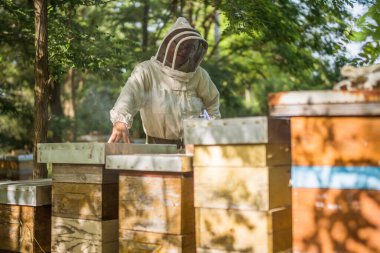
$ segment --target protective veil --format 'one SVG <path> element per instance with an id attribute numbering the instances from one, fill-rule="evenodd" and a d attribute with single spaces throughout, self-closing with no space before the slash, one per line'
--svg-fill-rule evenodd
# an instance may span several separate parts
<path id="1" fill-rule="evenodd" d="M 112 122 L 125 122 L 130 129 L 135 114 L 140 111 L 145 133 L 149 136 L 171 140 L 183 138 L 183 119 L 198 118 L 204 108 L 212 119 L 220 118 L 219 105 L 219 92 L 206 71 L 199 66 L 207 50 L 207 43 L 196 30 L 192 28 L 185 18 L 178 18 L 163 40 L 156 55 L 149 60 L 138 64 L 133 71 L 110 113 Z M 186 56 L 180 53 L 186 49 Z"/>

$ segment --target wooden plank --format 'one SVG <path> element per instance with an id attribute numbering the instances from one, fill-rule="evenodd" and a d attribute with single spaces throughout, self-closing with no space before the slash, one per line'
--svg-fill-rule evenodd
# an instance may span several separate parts
<path id="1" fill-rule="evenodd" d="M 281 144 L 258 144 L 256 145 L 231 145 L 209 146 L 195 146 L 194 151 L 194 159 L 193 166 L 196 167 L 206 166 L 225 167 L 261 167 L 272 166 L 289 165 L 291 162 L 291 151 L 289 145 Z"/>
<path id="2" fill-rule="evenodd" d="M 276 119 L 260 116 L 262 117 L 255 117 L 237 118 L 214 120 L 210 121 L 197 119 L 193 119 L 184 121 L 184 139 L 186 144 L 205 145 L 228 144 L 247 144 L 270 143 L 290 143 L 290 134 L 289 121 L 285 119 Z"/>
<path id="3" fill-rule="evenodd" d="M 93 253 L 103 253 L 118 252 L 118 230 L 117 226 L 118 222 L 117 220 L 96 221 L 79 219 L 74 219 L 58 217 L 52 217 L 52 252 L 59 253 L 80 253 L 84 252 Z"/>
<path id="4" fill-rule="evenodd" d="M 380 191 L 368 190 L 351 190 L 299 188 L 293 188 L 293 245 L 294 252 L 308 252 L 312 253 L 323 252 L 351 252 L 355 253 L 372 252 L 380 252 L 380 223 L 379 219 L 380 215 Z"/>
<path id="5" fill-rule="evenodd" d="M 275 209 L 269 212 L 246 211 L 236 210 L 196 208 L 196 245 L 197 249 L 210 249 L 223 252 L 276 252 L 291 248 L 291 212 L 290 208 L 280 209 Z"/>
<path id="6" fill-rule="evenodd" d="M 291 119 L 292 143 L 292 162 L 296 165 L 305 165 L 354 166 L 369 165 L 378 166 L 380 163 L 380 130 L 380 118 L 374 117 L 296 117 Z"/>
<path id="7" fill-rule="evenodd" d="M 126 154 L 141 153 L 176 153 L 177 151 L 175 145 L 151 144 L 131 144 L 113 143 L 109 144 L 103 143 L 45 143 L 43 144 L 38 144 L 38 154 L 37 161 L 41 163 L 58 163 L 81 164 L 104 164 L 106 155 Z"/>
<path id="8" fill-rule="evenodd" d="M 11 180 L 12 178 L 12 171 L 18 169 L 18 165 L 17 158 L 12 156 L 11 157 L 7 156 L 5 157 L 1 157 L 0 162 L 0 180 Z"/>
<path id="9" fill-rule="evenodd" d="M 110 155 L 106 157 L 106 169 L 128 170 L 133 171 L 142 171 L 165 172 L 192 172 L 192 156 L 187 155 L 183 154 L 157 154 L 153 155 L 143 154 L 141 155 Z"/>
<path id="10" fill-rule="evenodd" d="M 175 234 L 193 233 L 195 228 L 193 198 L 193 177 L 185 177 L 178 175 L 143 175 L 135 176 L 125 172 L 120 175 L 119 188 L 119 209 L 120 229 Z"/>
<path id="11" fill-rule="evenodd" d="M 104 170 L 104 165 L 93 165 L 71 164 L 53 164 L 52 174 L 52 178 L 53 182 L 72 183 L 92 183 L 97 184 L 118 183 L 118 171 Z"/>
<path id="12" fill-rule="evenodd" d="M 38 153 L 37 161 L 40 163 L 59 163 L 82 164 L 105 164 L 105 143 L 39 143 L 37 147 L 37 155 Z"/>
<path id="13" fill-rule="evenodd" d="M 8 205 L 0 204 L 0 251 L 2 252 L 6 251 L 17 252 L 26 252 L 37 253 L 45 251 L 46 252 L 50 251 L 50 238 L 51 230 L 50 226 L 51 208 L 50 206 L 35 207 L 28 206 Z"/>
<path id="14" fill-rule="evenodd" d="M 114 143 L 107 143 L 106 146 L 106 155 L 116 155 L 137 154 L 174 154 L 178 153 L 176 144 L 136 144 Z"/>
<path id="15" fill-rule="evenodd" d="M 242 167 L 238 168 L 234 167 L 194 167 L 194 191 L 195 207 L 231 209 L 248 210 L 258 210 L 265 211 L 282 206 L 291 205 L 291 192 L 289 187 L 290 173 L 290 166 L 284 166 L 280 167 Z"/>
<path id="16" fill-rule="evenodd" d="M 80 219 L 97 220 L 117 219 L 118 215 L 118 183 L 108 184 L 88 184 L 66 183 L 54 183 L 52 187 L 52 212 L 53 216 L 60 217 Z"/>
<path id="17" fill-rule="evenodd" d="M 198 253 L 233 253 L 252 252 L 260 252 L 258 251 L 239 251 L 223 250 L 207 249 L 197 248 L 196 251 Z M 283 250 L 275 252 L 276 253 L 293 253 L 293 251 L 290 247 L 290 249 Z M 292 231 L 288 232 L 291 233 L 291 232 Z"/>
<path id="18" fill-rule="evenodd" d="M 25 205 L 34 206 L 51 205 L 51 179 L 39 179 L 37 180 L 32 180 L 10 181 L 0 183 L 0 204 L 8 204 Z"/>
<path id="19" fill-rule="evenodd" d="M 303 91 L 281 92 L 273 93 L 269 94 L 268 98 L 269 106 L 284 105 L 308 105 L 317 104 L 341 104 L 364 103 L 371 103 L 375 102 L 380 103 L 380 90 L 374 90 L 371 91 L 367 90 L 349 91 L 327 90 L 315 90 L 313 91 Z"/>
<path id="20" fill-rule="evenodd" d="M 346 189 L 361 189 L 380 190 L 380 167 L 370 166 L 292 166 L 292 186 L 298 188 L 323 188 Z"/>
<path id="21" fill-rule="evenodd" d="M 195 234 L 177 235 L 156 233 L 136 231 L 126 230 L 120 230 L 119 241 L 120 248 L 119 249 L 119 253 L 145 253 L 149 252 L 160 253 L 195 253 Z"/>
<path id="22" fill-rule="evenodd" d="M 380 115 L 380 103 L 363 103 L 361 104 L 338 104 L 316 105 L 287 105 L 275 106 L 270 109 L 270 115 L 273 117 L 285 117 L 308 116 L 375 116 Z"/>

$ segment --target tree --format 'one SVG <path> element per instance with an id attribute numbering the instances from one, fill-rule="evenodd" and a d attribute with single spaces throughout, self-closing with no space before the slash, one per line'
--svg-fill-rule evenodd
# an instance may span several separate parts
<path id="1" fill-rule="evenodd" d="M 33 178 L 47 178 L 47 171 L 46 164 L 37 163 L 37 143 L 45 143 L 47 138 L 48 124 L 48 103 L 50 91 L 48 65 L 48 45 L 47 22 L 47 0 L 34 0 L 35 18 L 35 45 L 36 49 L 35 60 L 35 70 L 34 107 L 34 138 L 33 142 L 34 146 L 33 149 L 34 161 Z"/>

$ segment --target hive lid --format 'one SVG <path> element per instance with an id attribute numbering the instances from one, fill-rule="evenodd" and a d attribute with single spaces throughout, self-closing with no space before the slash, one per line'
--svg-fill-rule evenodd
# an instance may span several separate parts
<path id="1" fill-rule="evenodd" d="M 140 154 L 153 153 L 151 154 L 160 153 L 176 153 L 177 151 L 176 145 L 160 144 L 135 144 L 113 143 L 110 144 L 106 143 L 42 143 L 38 145 L 38 156 L 37 158 L 39 163 L 52 163 L 75 164 L 105 164 L 105 156 L 111 154 L 132 154 L 136 153 Z"/>
<path id="2" fill-rule="evenodd" d="M 286 92 L 272 93 L 268 96 L 270 115 L 275 117 L 282 116 L 288 117 L 289 116 L 349 116 L 380 115 L 380 91 L 378 90 L 371 91 L 365 90 L 350 91 L 330 90 L 323 91 L 298 91 Z"/>
<path id="3" fill-rule="evenodd" d="M 10 204 L 21 205 L 34 206 L 51 205 L 51 189 L 52 179 L 37 179 L 35 180 L 28 180 L 10 181 L 0 182 L 0 204 Z"/>
<path id="4" fill-rule="evenodd" d="M 206 145 L 229 144 L 251 144 L 274 143 L 290 143 L 290 130 L 289 121 L 285 119 L 276 119 L 263 116 L 258 117 L 230 118 L 229 119 L 211 120 L 193 119 L 184 121 L 184 136 L 185 144 Z"/>
<path id="5" fill-rule="evenodd" d="M 133 171 L 140 171 L 163 172 L 192 172 L 192 156 L 183 154 L 158 154 L 154 155 L 146 154 L 141 154 L 139 155 L 110 155 L 106 157 L 106 169 L 126 170 Z"/>

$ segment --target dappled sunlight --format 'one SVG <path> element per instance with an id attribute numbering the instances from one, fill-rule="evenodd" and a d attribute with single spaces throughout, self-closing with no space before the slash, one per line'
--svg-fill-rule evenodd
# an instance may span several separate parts
<path id="1" fill-rule="evenodd" d="M 380 212 L 380 195 L 378 191 L 370 190 L 345 190 L 331 189 L 293 188 L 293 244 L 294 252 L 355 252 L 359 253 L 366 252 L 370 253 L 380 252 L 380 226 L 379 222 Z"/>
<path id="2" fill-rule="evenodd" d="M 380 119 L 375 117 L 368 118 L 352 117 L 295 117 L 291 119 L 292 137 L 292 158 L 293 164 L 300 165 L 359 165 L 380 165 L 380 159 L 378 155 L 378 151 L 380 147 L 380 139 L 376 133 L 380 124 Z"/>

